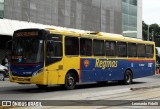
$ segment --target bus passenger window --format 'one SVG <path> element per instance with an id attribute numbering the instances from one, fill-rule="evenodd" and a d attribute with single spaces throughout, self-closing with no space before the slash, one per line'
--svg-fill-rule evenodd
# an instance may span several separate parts
<path id="1" fill-rule="evenodd" d="M 105 55 L 104 48 L 104 41 L 102 40 L 94 40 L 93 43 L 93 52 L 95 56 L 104 56 Z"/>
<path id="2" fill-rule="evenodd" d="M 77 37 L 73 37 L 67 36 L 65 38 L 65 54 L 68 55 L 79 55 L 79 39 Z"/>
<path id="3" fill-rule="evenodd" d="M 154 50 L 152 45 L 147 45 L 146 48 L 146 57 L 149 58 L 153 58 L 153 55 L 154 51 L 152 50 Z"/>
<path id="4" fill-rule="evenodd" d="M 137 44 L 137 53 L 138 57 L 145 57 L 146 55 L 146 53 L 145 44 Z"/>
<path id="5" fill-rule="evenodd" d="M 127 44 L 124 42 L 117 42 L 117 55 L 120 57 L 126 57 L 127 55 Z"/>
<path id="6" fill-rule="evenodd" d="M 92 54 L 92 40 L 90 39 L 84 38 L 80 38 L 80 55 L 85 56 L 91 56 Z"/>
<path id="7" fill-rule="evenodd" d="M 136 43 L 128 43 L 128 57 L 137 57 L 137 48 Z"/>
<path id="8" fill-rule="evenodd" d="M 112 41 L 106 41 L 105 50 L 106 48 L 105 52 L 106 50 L 106 56 L 116 56 L 116 42 Z"/>

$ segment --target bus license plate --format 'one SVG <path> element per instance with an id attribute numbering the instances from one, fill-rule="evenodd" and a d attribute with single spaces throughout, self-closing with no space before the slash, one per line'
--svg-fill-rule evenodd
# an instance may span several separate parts
<path id="1" fill-rule="evenodd" d="M 24 78 L 17 78 L 18 81 L 24 81 Z"/>

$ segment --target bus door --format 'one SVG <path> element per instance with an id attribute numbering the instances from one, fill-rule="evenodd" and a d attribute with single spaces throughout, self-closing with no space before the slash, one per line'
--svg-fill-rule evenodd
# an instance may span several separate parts
<path id="1" fill-rule="evenodd" d="M 63 65 L 63 62 L 61 61 L 62 59 L 62 42 L 58 40 L 47 40 L 46 43 L 46 62 L 47 72 L 48 84 L 57 84 L 58 82 L 58 75 L 59 71 L 63 69 L 62 67 L 61 69 L 61 65 Z"/>

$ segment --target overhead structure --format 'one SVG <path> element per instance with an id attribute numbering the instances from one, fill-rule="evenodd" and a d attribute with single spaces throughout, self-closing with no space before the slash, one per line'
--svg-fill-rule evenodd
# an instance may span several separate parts
<path id="1" fill-rule="evenodd" d="M 27 28 L 38 28 L 42 29 L 47 28 L 51 28 L 51 26 L 50 25 L 46 25 L 35 23 L 21 21 L 15 20 L 4 19 L 0 19 L 0 35 L 4 35 L 13 36 L 13 33 L 15 30 Z"/>

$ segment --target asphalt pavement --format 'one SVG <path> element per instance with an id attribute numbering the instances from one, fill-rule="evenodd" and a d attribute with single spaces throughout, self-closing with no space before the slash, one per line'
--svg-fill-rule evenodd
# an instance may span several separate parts
<path id="1" fill-rule="evenodd" d="M 86 93 L 76 94 L 65 96 L 62 95 L 61 97 L 55 98 L 54 97 L 43 101 L 36 101 L 38 102 L 42 102 L 40 107 L 31 107 L 33 106 L 25 107 L 14 107 L 14 109 L 16 108 L 17 109 L 134 109 L 159 109 L 160 107 L 160 84 L 158 83 L 156 84 L 151 84 L 143 86 L 138 87 L 126 88 L 114 90 L 110 91 L 112 90 L 107 91 L 104 90 L 97 92 Z M 159 78 L 160 80 L 160 75 L 155 75 L 155 78 Z M 58 102 L 57 99 L 60 99 Z M 48 106 L 47 104 L 48 101 Z"/>

